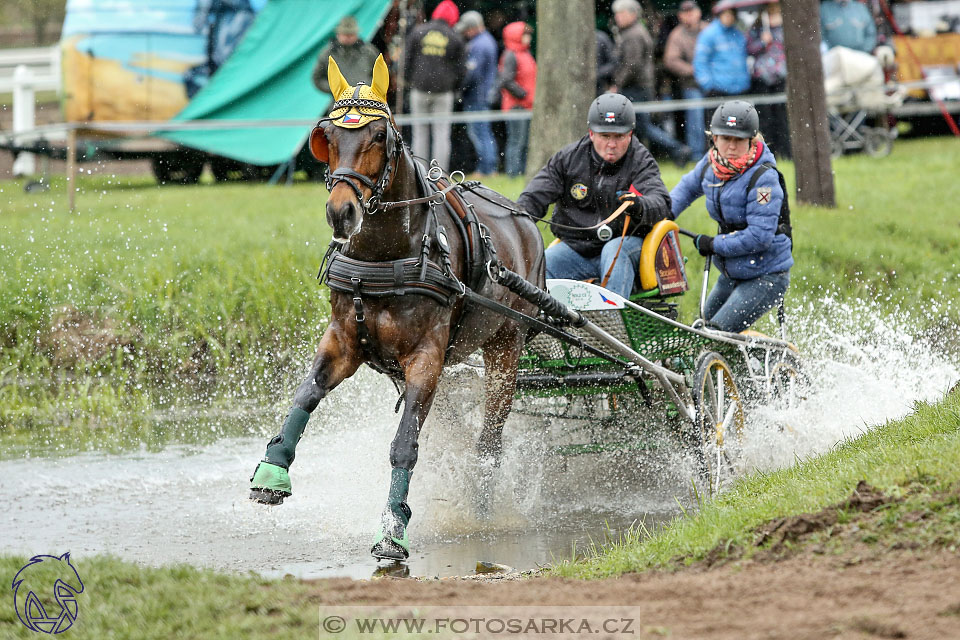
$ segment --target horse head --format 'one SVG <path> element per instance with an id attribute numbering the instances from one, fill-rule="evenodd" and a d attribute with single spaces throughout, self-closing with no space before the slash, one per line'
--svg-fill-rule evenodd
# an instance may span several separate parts
<path id="1" fill-rule="evenodd" d="M 329 116 L 321 120 L 311 133 L 309 143 L 312 154 L 320 161 L 328 164 L 327 187 L 330 192 L 326 207 L 327 220 L 332 229 L 335 241 L 346 242 L 361 229 L 364 214 L 376 212 L 384 191 L 390 187 L 402 149 L 402 143 L 388 106 L 386 96 L 389 83 L 389 72 L 381 54 L 375 62 L 371 87 L 361 83 L 350 87 L 332 56 L 328 62 L 328 81 L 335 100 Z"/>

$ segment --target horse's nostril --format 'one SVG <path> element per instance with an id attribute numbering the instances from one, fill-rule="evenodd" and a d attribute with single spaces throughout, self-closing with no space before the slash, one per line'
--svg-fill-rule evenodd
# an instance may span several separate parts
<path id="1" fill-rule="evenodd" d="M 333 230 L 335 236 L 341 239 L 345 239 L 354 234 L 359 227 L 359 207 L 352 200 L 344 200 L 339 202 L 334 202 L 328 201 L 326 206 L 328 222 Z"/>

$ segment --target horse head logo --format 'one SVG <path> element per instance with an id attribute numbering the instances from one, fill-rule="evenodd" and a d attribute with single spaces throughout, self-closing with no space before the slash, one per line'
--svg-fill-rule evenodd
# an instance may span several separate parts
<path id="1" fill-rule="evenodd" d="M 71 563 L 69 551 L 61 556 L 40 555 L 32 557 L 29 563 L 20 569 L 14 578 L 12 584 L 17 615 L 22 624 L 33 631 L 49 634 L 58 634 L 70 628 L 78 616 L 77 595 L 83 592 L 84 587 L 78 573 Z"/>
<path id="2" fill-rule="evenodd" d="M 402 142 L 391 115 L 386 96 L 389 85 L 389 71 L 381 54 L 374 63 L 371 86 L 358 82 L 354 87 L 345 79 L 333 57 L 328 59 L 328 80 L 334 100 L 329 116 L 320 121 L 310 135 L 309 146 L 312 153 L 318 160 L 328 165 L 327 184 L 330 194 L 326 204 L 327 218 L 337 240 L 346 241 L 359 230 L 364 212 L 375 210 L 380 197 L 388 186 L 392 173 L 391 164 L 396 164 Z"/>

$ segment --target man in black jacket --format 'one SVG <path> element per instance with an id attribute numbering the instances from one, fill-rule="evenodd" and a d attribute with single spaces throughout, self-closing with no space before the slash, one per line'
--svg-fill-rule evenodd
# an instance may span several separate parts
<path id="1" fill-rule="evenodd" d="M 638 268 L 643 238 L 657 221 L 669 218 L 671 206 L 669 193 L 661 178 L 659 168 L 649 151 L 633 135 L 636 117 L 630 102 L 623 94 L 606 93 L 594 100 L 588 111 L 588 135 L 560 150 L 532 180 L 518 199 L 518 205 L 539 219 L 543 217 L 551 203 L 556 203 L 551 223 L 553 234 L 562 241 L 546 249 L 546 278 L 597 279 L 597 283 L 625 297 L 629 297 Z M 601 225 L 624 201 L 631 203 L 624 213 Z M 629 216 L 629 222 L 624 236 L 624 226 Z"/>
<path id="2" fill-rule="evenodd" d="M 404 68 L 410 88 L 410 114 L 415 115 L 454 112 L 454 91 L 466 74 L 466 46 L 461 36 L 453 28 L 459 18 L 459 10 L 452 0 L 442 0 L 432 13 L 430 21 L 414 28 L 409 35 L 406 45 Z M 412 126 L 412 152 L 429 163 L 430 159 L 436 159 L 444 170 L 449 171 L 451 125 L 448 120 L 438 120 L 431 123 L 423 122 Z"/>

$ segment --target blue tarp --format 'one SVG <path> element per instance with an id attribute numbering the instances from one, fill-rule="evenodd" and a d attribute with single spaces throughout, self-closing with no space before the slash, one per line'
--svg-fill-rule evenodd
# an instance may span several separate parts
<path id="1" fill-rule="evenodd" d="M 335 27 L 343 16 L 353 14 L 358 20 L 361 38 L 368 39 L 375 33 L 392 0 L 271 0 L 260 12 L 233 53 L 215 73 L 209 82 L 172 121 L 216 120 L 266 120 L 318 118 L 327 109 L 331 96 L 320 92 L 312 85 L 311 73 L 319 52 L 333 36 Z M 266 127 L 205 131 L 197 130 L 162 133 L 162 137 L 191 147 L 256 165 L 273 165 L 289 160 L 304 143 L 310 130 L 302 127 Z"/>

